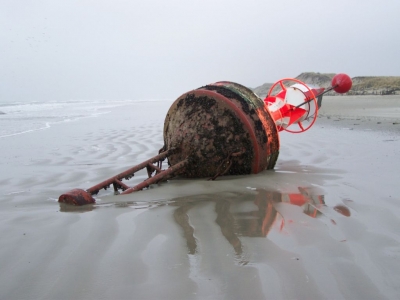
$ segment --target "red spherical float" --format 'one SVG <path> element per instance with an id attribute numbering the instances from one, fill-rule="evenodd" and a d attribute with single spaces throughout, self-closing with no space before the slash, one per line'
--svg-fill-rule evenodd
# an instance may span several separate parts
<path id="1" fill-rule="evenodd" d="M 350 77 L 347 74 L 341 73 L 334 76 L 331 84 L 334 90 L 338 93 L 345 93 L 349 91 L 351 89 L 352 85 L 352 81 Z"/>

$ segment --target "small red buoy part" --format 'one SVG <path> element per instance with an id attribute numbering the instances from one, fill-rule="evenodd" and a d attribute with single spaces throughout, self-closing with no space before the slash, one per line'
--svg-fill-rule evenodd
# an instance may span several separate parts
<path id="1" fill-rule="evenodd" d="M 349 91 L 351 89 L 352 85 L 352 80 L 347 74 L 341 73 L 334 76 L 331 83 L 334 90 L 335 91 L 338 93 L 345 93 Z"/>
<path id="2" fill-rule="evenodd" d="M 88 204 L 92 204 L 95 203 L 95 199 L 91 196 L 91 194 L 84 190 L 80 189 L 74 189 L 62 195 L 58 198 L 58 202 L 73 205 L 79 206 Z"/>

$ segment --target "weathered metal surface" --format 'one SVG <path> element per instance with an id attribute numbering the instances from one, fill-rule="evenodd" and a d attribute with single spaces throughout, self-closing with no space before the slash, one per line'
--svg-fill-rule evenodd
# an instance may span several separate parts
<path id="1" fill-rule="evenodd" d="M 174 147 L 179 150 L 168 156 L 169 165 L 173 165 L 187 158 L 190 158 L 190 166 L 180 171 L 180 175 L 186 177 L 213 177 L 221 175 L 233 175 L 257 173 L 266 169 L 272 169 L 276 162 L 279 151 L 279 138 L 277 129 L 273 120 L 261 99 L 256 96 L 251 90 L 238 84 L 230 82 L 219 82 L 185 93 L 173 103 L 169 110 L 164 123 L 164 141 L 166 149 Z"/>
<path id="2" fill-rule="evenodd" d="M 147 168 L 151 165 L 160 161 L 162 161 L 170 154 L 177 150 L 174 148 L 170 148 L 172 149 L 167 150 L 129 169 L 100 183 L 86 190 L 91 194 L 97 194 L 102 188 L 107 189 L 112 183 L 116 192 L 120 189 L 125 190 L 129 187 L 122 183 L 122 179 L 129 179 L 133 177 L 135 173 L 142 169 Z"/>
<path id="3" fill-rule="evenodd" d="M 257 132 L 258 142 L 260 147 L 262 159 L 264 159 L 263 164 L 267 164 L 267 167 L 260 170 L 261 171 L 265 169 L 273 169 L 276 163 L 278 157 L 280 145 L 278 131 L 275 122 L 262 99 L 261 99 L 252 91 L 246 87 L 236 83 L 224 81 L 222 82 L 218 82 L 213 85 L 223 86 L 233 91 L 241 96 L 238 100 L 241 101 L 242 107 L 241 107 L 250 117 L 254 123 L 254 128 Z M 247 102 L 245 104 L 240 98 L 243 98 Z M 250 105 L 247 112 L 246 104 Z M 267 137 L 265 142 L 265 138 L 264 131 Z M 263 152 L 266 151 L 266 154 Z"/>
<path id="4" fill-rule="evenodd" d="M 165 170 L 159 172 L 159 173 L 152 177 L 151 178 L 149 174 L 149 178 L 137 185 L 133 187 L 127 189 L 120 194 L 128 194 L 134 192 L 139 191 L 149 186 L 167 178 L 167 177 L 172 175 L 178 171 L 179 170 L 185 167 L 188 163 L 188 159 L 186 159 L 172 166 Z"/>
<path id="5" fill-rule="evenodd" d="M 91 196 L 98 193 L 102 189 L 106 189 L 113 185 L 115 194 L 119 194 L 119 190 L 124 191 L 121 193 L 126 194 L 141 190 L 150 185 L 162 181 L 174 174 L 173 173 L 186 165 L 188 161 L 186 160 L 165 170 L 161 170 L 159 166 L 155 166 L 152 164 L 162 162 L 169 154 L 173 153 L 177 149 L 171 148 L 125 171 L 102 182 L 86 190 L 76 189 L 70 191 L 60 196 L 58 202 L 65 203 L 78 206 L 95 203 L 95 199 Z M 129 179 L 134 176 L 134 173 L 145 168 L 147 168 L 149 179 L 133 187 L 128 186 L 121 181 L 124 179 Z M 153 171 L 156 171 L 156 175 L 152 177 Z"/>
<path id="6" fill-rule="evenodd" d="M 80 189 L 74 189 L 62 195 L 59 198 L 58 202 L 63 203 L 80 206 L 82 205 L 91 204 L 95 203 L 95 199 L 91 196 L 91 194 L 84 190 Z"/>
<path id="7" fill-rule="evenodd" d="M 95 195 L 102 189 L 108 189 L 112 184 L 116 194 L 126 194 L 138 191 L 162 180 L 178 175 L 185 177 L 208 177 L 213 180 L 219 176 L 257 173 L 266 169 L 273 169 L 279 154 L 279 140 L 278 131 L 270 114 L 263 101 L 250 90 L 243 86 L 230 82 L 218 82 L 187 93 L 183 95 L 174 102 L 169 110 L 164 123 L 164 146 L 161 153 L 133 167 L 86 190 L 75 189 L 60 196 L 58 201 L 76 205 L 82 205 L 96 202 L 91 195 Z M 133 177 L 134 173 L 146 167 L 149 178 L 133 187 L 127 185 L 121 181 Z M 161 163 L 167 157 L 170 168 L 161 170 Z"/>

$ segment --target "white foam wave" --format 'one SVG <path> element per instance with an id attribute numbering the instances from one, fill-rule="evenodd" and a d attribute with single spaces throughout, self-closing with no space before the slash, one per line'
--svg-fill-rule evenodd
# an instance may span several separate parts
<path id="1" fill-rule="evenodd" d="M 106 100 L 73 100 L 64 102 L 42 102 L 20 103 L 12 103 L 0 104 L 0 108 L 3 113 L 0 118 L 0 139 L 47 129 L 56 124 L 67 122 L 73 122 L 83 118 L 96 117 L 109 113 L 112 108 L 130 105 L 141 102 L 156 101 L 161 100 L 118 100 L 114 101 Z"/>

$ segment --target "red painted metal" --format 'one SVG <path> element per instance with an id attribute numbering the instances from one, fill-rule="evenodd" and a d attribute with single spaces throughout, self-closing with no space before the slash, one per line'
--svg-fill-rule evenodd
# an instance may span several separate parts
<path id="1" fill-rule="evenodd" d="M 80 206 L 82 205 L 91 204 L 95 203 L 95 200 L 90 193 L 84 190 L 80 189 L 74 189 L 62 195 L 59 198 L 58 202 L 63 203 Z"/>
<path id="2" fill-rule="evenodd" d="M 345 93 L 349 91 L 351 89 L 352 85 L 352 81 L 350 77 L 346 74 L 341 73 L 334 76 L 331 84 L 334 90 L 338 93 Z"/>
<path id="3" fill-rule="evenodd" d="M 324 88 L 312 89 L 301 81 L 293 78 L 285 78 L 278 81 L 272 85 L 264 101 L 268 108 L 275 122 L 281 124 L 277 126 L 279 131 L 284 130 L 291 133 L 301 133 L 306 131 L 312 127 L 317 119 L 318 109 L 317 99 L 315 95 L 317 93 L 323 92 Z M 297 105 L 290 103 L 290 97 L 288 97 L 288 91 L 290 90 L 294 91 L 299 95 L 303 95 L 303 101 Z M 303 91 L 298 88 L 287 87 L 284 83 L 296 83 L 303 87 Z M 294 130 L 287 129 L 291 124 L 298 123 L 299 128 Z M 279 93 L 272 95 L 278 85 L 283 89 Z M 308 124 L 303 126 L 302 121 L 308 120 Z M 287 119 L 286 124 L 282 124 L 283 119 Z M 278 101 L 282 101 L 280 105 L 276 105 Z"/>

